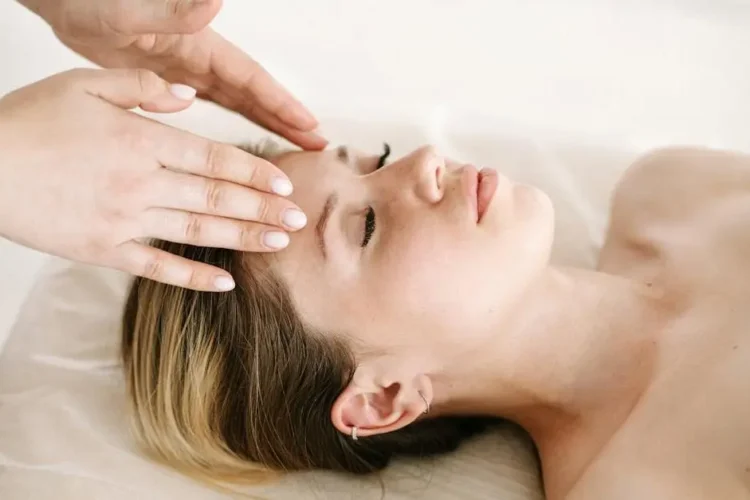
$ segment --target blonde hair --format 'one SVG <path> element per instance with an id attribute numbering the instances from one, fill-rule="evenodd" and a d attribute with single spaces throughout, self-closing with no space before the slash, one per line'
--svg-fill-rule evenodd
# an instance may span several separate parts
<path id="1" fill-rule="evenodd" d="M 183 257 L 220 267 L 235 276 L 236 289 L 223 293 L 197 292 L 136 277 L 130 288 L 123 315 L 122 358 L 131 408 L 134 433 L 143 450 L 151 457 L 190 476 L 213 483 L 264 483 L 277 477 L 279 472 L 310 469 L 325 469 L 363 474 L 383 469 L 393 457 L 401 455 L 425 456 L 453 450 L 466 438 L 485 429 L 488 420 L 446 417 L 422 420 L 398 431 L 355 441 L 337 431 L 330 421 L 330 408 L 348 383 L 357 363 L 350 349 L 343 339 L 311 330 L 297 314 L 285 285 L 270 270 L 262 257 L 228 250 L 157 241 L 154 246 Z M 262 154 L 258 147 L 243 146 L 248 150 Z"/>

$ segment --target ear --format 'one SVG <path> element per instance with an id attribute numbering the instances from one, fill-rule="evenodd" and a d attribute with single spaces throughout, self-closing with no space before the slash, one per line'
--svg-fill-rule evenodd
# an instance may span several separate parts
<path id="1" fill-rule="evenodd" d="M 423 374 L 411 379 L 378 383 L 371 379 L 356 377 L 338 397 L 333 407 L 331 416 L 333 425 L 342 433 L 352 436 L 352 428 L 357 427 L 357 437 L 366 437 L 395 431 L 408 425 L 427 412 L 433 397 L 431 380 Z"/>

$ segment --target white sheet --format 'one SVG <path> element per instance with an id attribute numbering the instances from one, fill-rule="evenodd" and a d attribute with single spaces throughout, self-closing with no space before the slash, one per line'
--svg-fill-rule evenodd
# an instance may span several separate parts
<path id="1" fill-rule="evenodd" d="M 594 264 L 605 226 L 608 195 L 617 177 L 637 153 L 660 144 L 689 143 L 750 150 L 750 72 L 745 51 L 750 44 L 750 16 L 744 3 L 726 0 L 572 1 L 456 0 L 335 0 L 258 2 L 228 0 L 214 26 L 256 56 L 316 112 L 333 142 L 374 148 L 387 139 L 398 154 L 430 141 L 459 159 L 499 167 L 515 178 L 538 184 L 549 192 L 558 208 L 555 262 L 587 266 Z M 10 317 L 40 261 L 37 255 L 4 245 L 0 250 L 0 330 L 16 320 L 0 359 L 0 498 L 81 499 L 157 498 L 214 499 L 220 496 L 139 457 L 124 428 L 122 389 L 116 363 L 116 332 L 125 277 L 115 273 L 54 261 L 37 281 L 18 318 Z M 400 464 L 386 473 L 386 499 L 538 499 L 540 494 L 530 449 L 519 434 L 509 428 L 471 444 L 435 463 Z M 58 44 L 42 23 L 12 3 L 0 5 L 0 93 L 83 62 Z M 380 498 L 380 485 L 316 473 L 292 477 L 279 489 L 268 490 L 266 498 Z M 243 141 L 259 135 L 254 127 L 209 105 L 197 105 L 186 113 L 161 118 L 168 122 L 224 141 Z"/>

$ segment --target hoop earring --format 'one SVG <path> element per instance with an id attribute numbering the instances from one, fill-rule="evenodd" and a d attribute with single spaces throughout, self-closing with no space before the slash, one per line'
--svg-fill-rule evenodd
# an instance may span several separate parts
<path id="1" fill-rule="evenodd" d="M 351 432 L 351 436 L 352 440 L 356 441 L 358 440 L 357 431 L 358 433 L 358 428 L 355 426 L 353 426 Z"/>
<path id="2" fill-rule="evenodd" d="M 429 413 L 430 407 L 430 405 L 429 404 L 424 396 L 421 391 L 418 391 L 419 396 L 422 398 L 425 405 L 425 409 L 423 412 L 423 414 L 425 414 Z"/>

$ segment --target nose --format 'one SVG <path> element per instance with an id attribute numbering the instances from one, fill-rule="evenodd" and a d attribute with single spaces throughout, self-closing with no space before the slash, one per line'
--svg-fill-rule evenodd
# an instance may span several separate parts
<path id="1" fill-rule="evenodd" d="M 418 149 L 403 159 L 403 164 L 404 180 L 413 192 L 416 198 L 424 202 L 432 204 L 439 202 L 442 199 L 444 191 L 443 186 L 443 178 L 445 171 L 445 161 L 443 157 L 438 155 L 434 147 L 426 146 Z"/>

